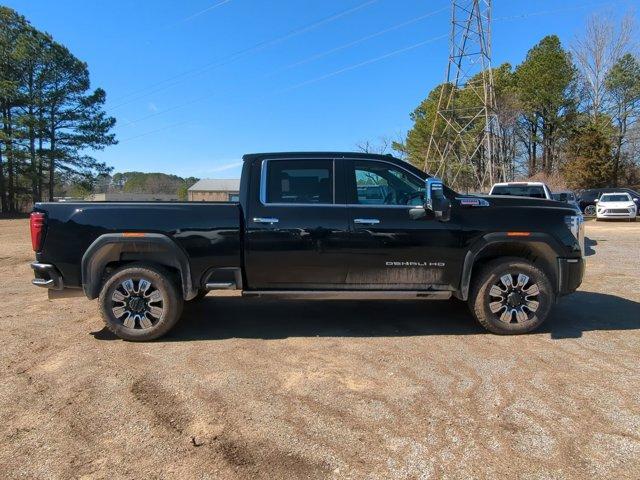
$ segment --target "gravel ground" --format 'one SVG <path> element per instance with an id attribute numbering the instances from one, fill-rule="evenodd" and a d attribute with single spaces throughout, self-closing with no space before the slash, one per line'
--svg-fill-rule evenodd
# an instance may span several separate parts
<path id="1" fill-rule="evenodd" d="M 588 222 L 588 271 L 580 292 L 560 300 L 546 326 L 535 334 L 513 337 L 490 336 L 476 326 L 461 302 L 387 301 L 273 301 L 209 295 L 200 304 L 186 307 L 182 322 L 165 340 L 140 345 L 117 340 L 102 327 L 95 303 L 82 298 L 48 301 L 44 291 L 31 286 L 31 256 L 27 220 L 0 220 L 0 477 L 7 478 L 385 478 L 403 479 L 424 478 L 640 478 L 640 224 Z"/>

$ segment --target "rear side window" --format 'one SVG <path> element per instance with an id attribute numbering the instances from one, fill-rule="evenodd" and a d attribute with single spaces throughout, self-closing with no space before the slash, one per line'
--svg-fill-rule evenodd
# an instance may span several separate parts
<path id="1" fill-rule="evenodd" d="M 537 198 L 546 198 L 545 192 L 542 186 L 511 185 L 510 185 L 505 186 L 496 186 L 492 191 L 492 195 L 502 195 L 519 196 Z"/>
<path id="2" fill-rule="evenodd" d="M 329 160 L 268 160 L 267 165 L 266 192 L 266 203 L 319 204 L 328 204 L 333 203 L 334 199 L 333 161 Z"/>
<path id="3" fill-rule="evenodd" d="M 587 201 L 592 201 L 599 197 L 599 192 L 597 191 L 586 191 L 581 195 L 581 199 Z"/>

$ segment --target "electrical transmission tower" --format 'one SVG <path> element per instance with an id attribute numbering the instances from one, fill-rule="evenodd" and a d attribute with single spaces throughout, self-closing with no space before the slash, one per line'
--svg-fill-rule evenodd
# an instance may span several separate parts
<path id="1" fill-rule="evenodd" d="M 485 189 L 501 177 L 498 158 L 499 149 L 498 124 L 491 66 L 490 24 L 491 18 L 491 0 L 452 0 L 450 50 L 445 84 L 440 90 L 437 111 L 433 123 L 425 161 L 425 171 L 429 171 L 457 187 L 467 189 Z"/>

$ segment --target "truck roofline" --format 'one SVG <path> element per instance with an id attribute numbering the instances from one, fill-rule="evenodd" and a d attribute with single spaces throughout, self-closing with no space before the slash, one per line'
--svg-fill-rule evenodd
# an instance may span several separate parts
<path id="1" fill-rule="evenodd" d="M 304 159 L 312 157 L 318 158 L 337 159 L 351 159 L 355 158 L 388 160 L 392 159 L 404 163 L 408 163 L 390 154 L 380 154 L 359 152 L 317 151 L 298 151 L 294 152 L 272 152 L 252 153 L 243 155 L 242 160 L 249 161 L 257 159 L 282 158 L 285 159 Z"/>

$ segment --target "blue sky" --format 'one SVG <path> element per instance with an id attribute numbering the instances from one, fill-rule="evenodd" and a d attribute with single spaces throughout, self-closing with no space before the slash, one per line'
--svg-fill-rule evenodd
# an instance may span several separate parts
<path id="1" fill-rule="evenodd" d="M 411 125 L 409 114 L 436 84 L 443 82 L 448 51 L 449 0 L 201 0 L 169 1 L 12 0 L 3 2 L 27 17 L 35 27 L 45 30 L 89 65 L 93 86 L 107 90 L 107 111 L 118 119 L 116 131 L 120 144 L 96 153 L 96 157 L 115 167 L 115 171 L 157 171 L 187 176 L 230 178 L 239 176 L 241 155 L 248 152 L 300 150 L 355 150 L 359 141 L 402 136 Z M 633 7 L 634 1 L 493 0 L 493 64 L 521 62 L 529 48 L 547 34 L 557 33 L 566 47 L 580 33 L 589 14 L 610 12 L 619 17 Z"/>

